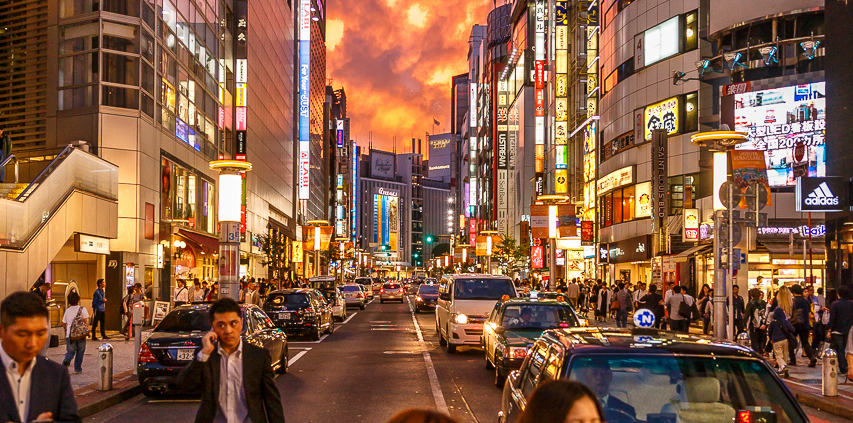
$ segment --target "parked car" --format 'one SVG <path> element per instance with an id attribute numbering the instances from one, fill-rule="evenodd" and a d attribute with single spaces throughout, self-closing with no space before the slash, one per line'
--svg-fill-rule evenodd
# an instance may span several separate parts
<path id="1" fill-rule="evenodd" d="M 362 286 L 357 284 L 347 284 L 339 286 L 344 298 L 346 307 L 357 307 L 364 311 L 366 299 Z"/>
<path id="2" fill-rule="evenodd" d="M 476 346 L 481 346 L 481 340 L 483 329 L 483 325 L 494 306 L 496 301 L 506 296 L 510 298 L 516 297 L 516 291 L 511 279 L 505 276 L 460 274 L 445 276 L 439 290 L 439 297 L 436 310 L 436 330 L 440 336 L 439 345 L 446 346 L 449 353 L 455 353 L 458 345 Z"/>
<path id="3" fill-rule="evenodd" d="M 439 286 L 437 285 L 431 285 L 421 284 L 418 288 L 415 299 L 415 311 L 419 312 L 423 310 L 427 311 L 434 312 L 438 300 Z"/>
<path id="4" fill-rule="evenodd" d="M 272 319 L 275 325 L 283 330 L 289 335 L 308 335 L 314 340 L 318 340 L 324 332 L 330 334 L 334 331 L 334 321 L 332 315 L 332 308 L 322 296 L 318 290 L 312 289 L 286 289 L 274 291 L 269 294 L 264 304 L 263 309 Z"/>
<path id="5" fill-rule="evenodd" d="M 705 422 L 709 423 L 774 422 L 800 423 L 809 421 L 797 401 L 771 366 L 751 349 L 717 340 L 710 342 L 706 338 L 646 329 L 572 328 L 546 331 L 529 350 L 520 370 L 510 372 L 503 390 L 502 409 L 497 417 L 500 422 L 516 422 L 525 409 L 527 399 L 539 384 L 554 379 L 576 380 L 586 384 L 601 401 L 605 421 L 609 423 L 638 422 Z"/>
<path id="6" fill-rule="evenodd" d="M 149 337 L 142 344 L 137 355 L 137 374 L 139 383 L 145 395 L 150 396 L 180 391 L 176 384 L 176 378 L 180 373 L 195 357 L 202 347 L 202 337 L 212 329 L 208 310 L 211 303 L 197 303 L 179 306 L 172 310 L 156 326 Z M 287 336 L 281 329 L 277 328 L 265 313 L 254 304 L 241 304 L 241 316 L 243 320 L 243 328 L 241 336 L 244 341 L 263 348 L 268 351 L 272 359 L 273 370 L 279 373 L 287 373 L 289 362 Z"/>
<path id="7" fill-rule="evenodd" d="M 502 387 L 509 371 L 520 367 L 527 353 L 527 349 L 545 330 L 552 329 L 585 326 L 586 322 L 578 318 L 569 304 L 561 300 L 510 299 L 496 304 L 483 328 L 483 344 L 485 351 L 486 368 L 495 370 L 495 386 Z"/>
<path id="8" fill-rule="evenodd" d="M 380 303 L 383 303 L 387 301 L 398 301 L 403 304 L 404 300 L 404 287 L 400 283 L 394 282 L 386 282 L 380 290 Z"/>
<path id="9" fill-rule="evenodd" d="M 374 292 L 377 293 L 381 290 L 382 286 L 385 283 L 379 278 L 371 278 L 372 280 L 372 287 Z"/>
<path id="10" fill-rule="evenodd" d="M 338 287 L 332 288 L 324 288 L 319 290 L 332 308 L 332 314 L 334 318 L 343 321 L 347 318 L 346 304 L 343 296 Z"/>
<path id="11" fill-rule="evenodd" d="M 374 296 L 373 280 L 368 277 L 355 278 L 355 283 L 362 286 L 364 292 L 368 300 L 373 300 Z"/>

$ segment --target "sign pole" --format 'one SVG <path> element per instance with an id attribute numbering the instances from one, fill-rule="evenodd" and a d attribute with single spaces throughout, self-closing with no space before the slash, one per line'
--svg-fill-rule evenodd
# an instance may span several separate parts
<path id="1" fill-rule="evenodd" d="M 728 248 L 727 252 L 728 262 L 728 277 L 726 283 L 726 290 L 725 294 L 727 299 L 727 305 L 731 304 L 733 309 L 733 299 L 734 271 L 733 242 L 734 224 L 733 213 L 734 209 L 733 192 L 734 184 L 729 184 L 729 200 Z M 726 340 L 734 340 L 733 332 L 734 326 L 733 318 L 726 316 L 727 325 Z M 739 256 L 736 260 L 740 260 Z"/>

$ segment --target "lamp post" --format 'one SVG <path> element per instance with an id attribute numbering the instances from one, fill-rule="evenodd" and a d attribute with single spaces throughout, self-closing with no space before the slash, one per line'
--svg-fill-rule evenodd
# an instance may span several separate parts
<path id="1" fill-rule="evenodd" d="M 321 220 L 310 220 L 306 223 L 314 227 L 314 258 L 315 272 L 314 276 L 320 276 L 320 252 L 322 244 L 321 241 L 321 232 L 322 234 L 321 226 L 325 226 L 329 223 L 325 220 Z"/>
<path id="2" fill-rule="evenodd" d="M 566 204 L 570 197 L 566 195 L 541 195 L 537 197 L 536 201 L 549 206 L 548 224 L 549 258 L 549 283 L 548 281 L 549 290 L 554 291 L 556 288 L 556 238 L 558 237 L 557 218 L 557 204 Z"/>
<path id="3" fill-rule="evenodd" d="M 242 190 L 243 179 L 242 172 L 252 171 L 252 164 L 244 161 L 228 160 L 211 161 L 209 165 L 210 169 L 219 171 L 218 190 L 218 219 L 220 223 L 219 262 L 219 292 L 220 298 L 239 299 L 239 260 Z"/>
<path id="4" fill-rule="evenodd" d="M 492 246 L 493 248 L 492 241 L 492 237 L 498 234 L 498 232 L 493 230 L 486 230 L 479 233 L 486 236 L 486 249 L 487 265 L 486 263 L 487 274 L 491 274 L 491 264 Z"/>
<path id="5" fill-rule="evenodd" d="M 714 280 L 714 332 L 718 338 L 734 340 L 734 323 L 732 318 L 727 326 L 725 308 L 727 303 L 732 304 L 732 296 L 734 272 L 733 255 L 734 216 L 733 185 L 728 183 L 728 206 L 723 210 L 723 205 L 718 201 L 714 200 L 714 259 L 715 263 Z M 691 143 L 700 147 L 704 147 L 714 152 L 714 190 L 718 191 L 723 184 L 729 180 L 727 154 L 738 145 L 748 141 L 748 134 L 744 132 L 726 131 L 713 131 L 696 134 L 691 137 Z M 724 217 L 719 212 L 726 211 L 728 215 L 726 255 L 726 261 L 727 265 L 725 278 L 721 278 L 722 257 L 720 237 L 722 224 Z M 714 192 L 715 198 L 722 197 L 722 193 Z M 740 256 L 735 259 L 740 260 Z"/>

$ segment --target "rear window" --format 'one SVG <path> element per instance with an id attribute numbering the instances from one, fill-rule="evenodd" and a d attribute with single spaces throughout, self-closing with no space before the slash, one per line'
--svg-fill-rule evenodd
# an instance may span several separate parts
<path id="1" fill-rule="evenodd" d="M 383 287 L 385 289 L 399 289 L 400 287 L 400 285 L 396 283 L 385 283 Z"/>
<path id="2" fill-rule="evenodd" d="M 350 285 L 347 285 L 340 287 L 341 290 L 347 292 L 358 292 L 361 290 L 359 286 Z"/>
<path id="3" fill-rule="evenodd" d="M 322 289 L 320 291 L 325 298 L 329 300 L 334 300 L 336 296 L 336 290 L 334 289 Z"/>
<path id="4" fill-rule="evenodd" d="M 308 305 L 310 301 L 307 294 L 301 293 L 295 293 L 291 294 L 275 294 L 271 296 L 267 299 L 267 303 L 274 305 Z"/>
<path id="5" fill-rule="evenodd" d="M 358 278 L 360 279 L 356 279 L 355 281 L 357 284 L 366 285 L 372 284 L 372 280 L 369 278 Z"/>
<path id="6" fill-rule="evenodd" d="M 580 325 L 575 316 L 567 306 L 523 304 L 524 305 L 509 305 L 505 308 L 501 325 L 507 329 L 528 329 L 543 330 L 561 327 L 575 327 Z"/>
<path id="7" fill-rule="evenodd" d="M 433 294 L 437 295 L 440 288 L 436 285 L 432 286 L 428 285 L 421 285 L 418 292 L 421 294 Z"/>
<path id="8" fill-rule="evenodd" d="M 501 299 L 505 294 L 511 298 L 516 297 L 516 293 L 513 285 L 511 281 L 506 279 L 457 279 L 455 282 L 455 290 L 454 295 L 455 299 L 467 300 L 496 300 Z"/>
<path id="9" fill-rule="evenodd" d="M 154 330 L 156 332 L 182 333 L 193 332 L 206 332 L 211 330 L 209 315 L 206 309 L 181 309 L 170 312 L 157 326 Z"/>

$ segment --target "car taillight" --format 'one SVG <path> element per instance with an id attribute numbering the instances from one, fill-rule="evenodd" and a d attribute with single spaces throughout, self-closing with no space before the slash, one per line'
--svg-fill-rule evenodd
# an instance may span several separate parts
<path id="1" fill-rule="evenodd" d="M 403 288 L 400 288 L 399 292 L 400 290 L 400 293 L 403 293 L 404 289 L 403 291 Z"/>
<path id="2" fill-rule="evenodd" d="M 380 294 L 384 293 L 385 292 L 384 289 L 385 288 L 381 289 L 380 290 Z"/>
<path id="3" fill-rule="evenodd" d="M 562 328 L 568 328 L 569 326 L 569 324 L 567 323 L 559 323 L 559 327 Z"/>
<path id="4" fill-rule="evenodd" d="M 157 360 L 146 343 L 141 345 L 138 355 L 138 362 L 143 363 L 152 362 L 156 362 Z"/>
<path id="5" fill-rule="evenodd" d="M 363 294 L 359 292 L 357 295 L 358 298 L 362 298 L 363 296 Z"/>
<path id="6" fill-rule="evenodd" d="M 737 423 L 752 423 L 752 418 L 751 411 L 746 410 L 742 410 L 737 412 Z"/>

